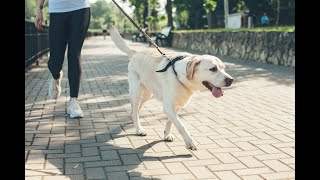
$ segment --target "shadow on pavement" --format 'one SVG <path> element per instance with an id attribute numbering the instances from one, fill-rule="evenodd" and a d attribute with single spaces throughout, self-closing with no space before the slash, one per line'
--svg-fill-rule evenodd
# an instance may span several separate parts
<path id="1" fill-rule="evenodd" d="M 128 177 L 139 177 L 139 179 L 151 179 L 142 173 L 149 171 L 148 167 L 144 168 L 142 164 L 144 162 L 158 162 L 168 160 L 173 160 L 177 158 L 192 158 L 192 154 L 180 154 L 176 155 L 171 152 L 166 152 L 160 153 L 154 152 L 152 148 L 158 144 L 164 142 L 164 140 L 151 140 L 156 138 L 151 137 L 150 142 L 135 148 L 130 147 L 129 141 L 143 139 L 147 138 L 147 136 L 138 136 L 132 133 L 124 133 L 124 129 L 133 128 L 132 123 L 124 123 L 122 124 L 112 125 L 106 126 L 104 133 L 98 133 L 101 129 L 101 128 L 90 131 L 90 127 L 88 133 L 96 134 L 93 136 L 79 138 L 76 136 L 72 136 L 64 137 L 64 134 L 56 134 L 57 138 L 61 135 L 61 141 L 55 139 L 54 146 L 49 145 L 48 150 L 61 150 L 65 153 L 48 153 L 50 154 L 43 153 L 40 157 L 46 156 L 46 166 L 51 168 L 42 170 L 38 169 L 25 169 L 32 171 L 28 173 L 37 173 L 46 176 L 65 176 L 71 179 L 78 179 L 79 177 L 85 177 L 85 179 L 107 179 L 101 176 L 101 170 L 107 175 L 108 180 L 129 179 Z M 81 120 L 86 123 L 85 119 L 76 120 L 68 119 L 69 122 L 66 126 L 67 129 L 81 129 Z M 90 169 L 99 169 L 98 174 L 89 173 Z M 96 149 L 96 152 L 91 151 L 91 155 L 89 149 Z M 152 178 L 152 180 L 161 180 L 158 178 Z M 79 122 L 80 126 L 76 126 L 77 122 Z M 68 139 L 79 139 L 77 140 L 66 140 Z M 60 161 L 63 157 L 63 163 Z"/>

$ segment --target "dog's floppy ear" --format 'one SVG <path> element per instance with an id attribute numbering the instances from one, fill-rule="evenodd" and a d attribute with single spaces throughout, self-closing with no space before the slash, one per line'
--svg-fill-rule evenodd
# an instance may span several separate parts
<path id="1" fill-rule="evenodd" d="M 222 61 L 218 58 L 216 58 L 216 60 L 218 64 L 221 69 L 225 69 L 226 67 Z"/>
<path id="2" fill-rule="evenodd" d="M 195 71 L 195 69 L 197 66 L 198 65 L 199 65 L 201 61 L 199 57 L 198 56 L 194 56 L 194 58 L 193 56 L 187 64 L 186 69 L 187 78 L 188 80 L 192 80 L 193 79 L 193 75 Z"/>

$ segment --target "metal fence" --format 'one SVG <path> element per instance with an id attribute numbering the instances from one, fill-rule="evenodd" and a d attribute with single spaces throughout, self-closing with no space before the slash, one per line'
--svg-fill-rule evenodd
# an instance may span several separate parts
<path id="1" fill-rule="evenodd" d="M 43 29 L 39 30 L 35 28 L 34 22 L 29 20 L 25 20 L 25 70 L 29 68 L 33 63 L 37 62 L 38 59 L 49 51 L 49 41 L 48 30 L 48 26 L 43 25 Z"/>

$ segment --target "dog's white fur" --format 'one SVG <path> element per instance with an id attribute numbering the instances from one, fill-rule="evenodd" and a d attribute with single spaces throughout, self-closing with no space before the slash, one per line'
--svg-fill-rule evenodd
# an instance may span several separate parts
<path id="1" fill-rule="evenodd" d="M 145 102 L 153 96 L 163 102 L 163 108 L 168 118 L 165 129 L 164 136 L 165 140 L 169 141 L 173 141 L 174 137 L 171 132 L 172 125 L 173 123 L 182 136 L 188 149 L 194 150 L 198 149 L 196 143 L 177 115 L 180 109 L 189 102 L 194 92 L 207 89 L 201 82 L 206 81 L 217 87 L 231 86 L 231 83 L 226 84 L 226 78 L 232 79 L 232 77 L 224 71 L 225 66 L 219 58 L 209 55 L 198 55 L 188 54 L 189 56 L 175 63 L 175 67 L 177 74 L 176 78 L 171 66 L 164 72 L 155 72 L 158 70 L 162 69 L 168 64 L 168 60 L 164 58 L 156 51 L 146 51 L 138 52 L 130 49 L 122 38 L 117 30 L 113 25 L 109 25 L 110 35 L 116 46 L 130 57 L 128 68 L 128 72 L 129 92 L 132 110 L 132 119 L 138 135 L 146 135 L 146 132 L 139 122 L 139 111 L 143 103 Z M 217 68 L 216 73 L 208 70 L 213 67 Z M 170 57 L 176 57 L 177 55 L 171 54 Z"/>

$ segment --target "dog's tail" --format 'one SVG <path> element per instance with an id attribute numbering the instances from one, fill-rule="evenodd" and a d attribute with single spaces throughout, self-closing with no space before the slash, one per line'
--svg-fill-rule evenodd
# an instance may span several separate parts
<path id="1" fill-rule="evenodd" d="M 111 24 L 108 26 L 111 38 L 115 44 L 121 51 L 125 53 L 130 57 L 131 57 L 137 52 L 135 51 L 130 49 L 126 43 L 123 39 L 114 25 Z"/>

